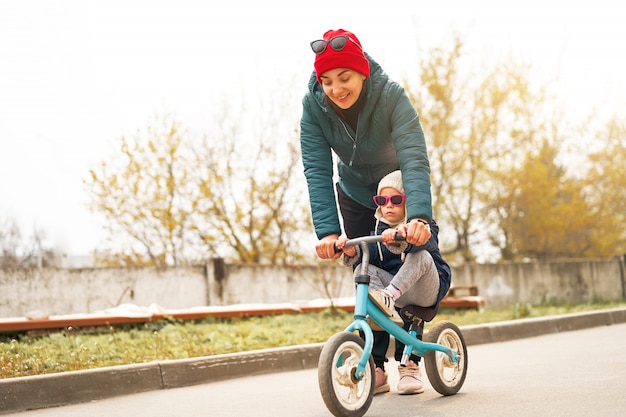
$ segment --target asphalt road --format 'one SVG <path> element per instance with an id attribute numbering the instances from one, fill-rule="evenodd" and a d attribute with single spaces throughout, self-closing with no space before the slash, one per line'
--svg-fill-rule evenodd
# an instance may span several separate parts
<path id="1" fill-rule="evenodd" d="M 442 397 L 427 384 L 425 393 L 414 396 L 399 396 L 394 391 L 397 375 L 392 362 L 389 366 L 392 392 L 375 397 L 366 417 L 512 416 L 623 417 L 626 413 L 626 396 L 624 390 L 626 376 L 626 323 L 494 343 L 468 346 L 468 375 L 462 390 L 456 396 Z M 282 372 L 234 379 L 180 388 L 154 391 L 106 399 L 83 404 L 21 412 L 7 415 L 26 417 L 108 417 L 113 416 L 192 417 L 333 417 L 324 405 L 319 392 L 316 368 L 290 372 Z"/>

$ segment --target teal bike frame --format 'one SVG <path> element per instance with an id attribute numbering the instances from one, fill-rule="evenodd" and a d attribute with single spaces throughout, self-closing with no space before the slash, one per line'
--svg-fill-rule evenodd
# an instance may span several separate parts
<path id="1" fill-rule="evenodd" d="M 369 236 L 352 239 L 347 241 L 345 247 L 360 245 L 362 257 L 359 267 L 359 273 L 355 276 L 356 292 L 354 314 L 354 321 L 344 330 L 348 332 L 361 331 L 365 341 L 364 351 L 357 367 L 356 375 L 360 380 L 365 374 L 365 370 L 372 352 L 373 342 L 373 332 L 367 320 L 368 315 L 387 332 L 405 344 L 404 355 L 408 356 L 412 353 L 423 358 L 427 351 L 439 351 L 444 353 L 455 363 L 459 362 L 459 353 L 448 347 L 436 343 L 424 342 L 416 337 L 418 333 L 414 330 L 407 331 L 395 323 L 370 301 L 368 297 L 370 278 L 368 273 L 369 257 L 368 243 L 379 242 L 383 239 L 379 236 Z"/>

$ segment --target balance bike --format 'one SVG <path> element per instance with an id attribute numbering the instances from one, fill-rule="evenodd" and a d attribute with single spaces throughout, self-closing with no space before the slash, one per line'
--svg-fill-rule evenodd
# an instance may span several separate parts
<path id="1" fill-rule="evenodd" d="M 405 330 L 379 309 L 368 298 L 370 278 L 368 272 L 369 258 L 368 243 L 383 241 L 381 236 L 366 236 L 348 240 L 345 247 L 360 245 L 362 256 L 362 261 L 355 279 L 356 289 L 354 320 L 344 331 L 334 334 L 325 344 L 320 355 L 318 365 L 318 382 L 324 403 L 332 414 L 337 417 L 361 417 L 367 412 L 373 399 L 375 388 L 375 366 L 371 354 L 373 343 L 372 329 L 368 321 L 368 317 L 391 335 L 405 344 L 401 365 L 406 365 L 411 353 L 424 358 L 427 377 L 433 388 L 439 393 L 445 396 L 454 395 L 459 391 L 465 381 L 467 370 L 467 350 L 462 333 L 456 325 L 448 321 L 436 322 L 424 336 L 424 341 L 417 338 L 423 328 L 424 316 L 420 317 L 420 307 L 410 310 L 418 313 L 403 315 L 412 321 L 409 330 Z"/>

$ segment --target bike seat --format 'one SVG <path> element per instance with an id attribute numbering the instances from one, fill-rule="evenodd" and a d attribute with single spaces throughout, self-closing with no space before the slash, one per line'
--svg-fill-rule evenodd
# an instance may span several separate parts
<path id="1" fill-rule="evenodd" d="M 409 321 L 413 321 L 417 318 L 427 322 L 429 322 L 435 317 L 437 313 L 439 308 L 439 303 L 435 307 L 425 307 L 414 305 L 408 305 L 400 309 L 400 316 Z"/>

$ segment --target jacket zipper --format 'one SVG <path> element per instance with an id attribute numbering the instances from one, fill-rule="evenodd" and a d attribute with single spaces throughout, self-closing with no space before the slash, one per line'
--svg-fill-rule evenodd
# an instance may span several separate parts
<path id="1" fill-rule="evenodd" d="M 355 134 L 357 136 L 353 137 L 352 136 L 347 128 L 347 127 L 341 118 L 339 118 L 339 120 L 348 136 L 352 141 L 353 142 L 352 153 L 349 163 L 349 167 L 352 167 L 353 163 L 356 153 L 357 146 L 358 130 L 358 121 L 359 117 L 357 117 L 357 128 Z"/>

